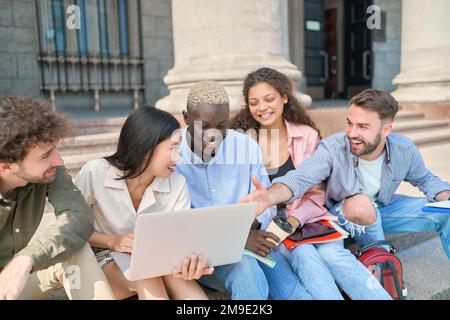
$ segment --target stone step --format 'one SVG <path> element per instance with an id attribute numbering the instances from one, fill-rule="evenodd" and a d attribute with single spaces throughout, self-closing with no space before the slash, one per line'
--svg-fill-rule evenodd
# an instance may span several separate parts
<path id="1" fill-rule="evenodd" d="M 411 232 L 412 233 L 407 233 L 399 235 L 387 235 L 385 240 L 389 240 L 393 246 L 398 252 L 407 249 L 423 242 L 429 240 L 438 236 L 436 232 L 419 233 Z"/>
<path id="2" fill-rule="evenodd" d="M 398 112 L 395 118 L 395 122 L 407 120 L 415 120 L 422 119 L 424 118 L 424 114 L 422 112 L 418 111 L 404 111 L 402 110 Z"/>
<path id="3" fill-rule="evenodd" d="M 109 133 L 83 136 L 79 136 L 72 140 L 68 140 L 62 143 L 60 150 L 65 162 L 70 168 L 70 170 L 75 171 L 79 170 L 84 163 L 80 160 L 89 159 L 87 160 L 95 159 L 96 156 L 100 154 L 103 156 L 111 154 L 115 151 L 118 137 L 118 132 L 114 133 Z M 416 132 L 418 133 L 408 132 L 403 134 L 408 137 L 418 146 L 429 145 L 433 144 L 450 142 L 450 129 L 439 129 L 439 130 Z"/>
<path id="4" fill-rule="evenodd" d="M 82 135 L 89 135 L 98 133 L 115 132 L 119 132 L 125 121 L 127 117 L 109 117 L 107 118 L 80 119 L 73 121 L 75 124 L 76 134 L 77 136 Z"/>
<path id="5" fill-rule="evenodd" d="M 111 155 L 111 151 L 100 151 L 102 152 L 95 153 L 91 153 L 76 155 L 63 156 L 65 166 L 69 174 L 74 178 L 81 168 L 87 161 L 100 158 Z"/>
<path id="6" fill-rule="evenodd" d="M 437 130 L 425 131 L 414 133 L 416 132 L 407 132 L 403 134 L 408 137 L 418 146 L 430 145 L 435 144 L 442 143 L 446 143 L 450 142 L 450 129 L 439 129 Z"/>
<path id="7" fill-rule="evenodd" d="M 426 130 L 447 129 L 449 128 L 449 120 L 434 120 L 420 119 L 418 120 L 407 120 L 398 122 L 394 122 L 393 126 L 393 130 L 400 133 L 413 132 L 418 132 Z"/>
<path id="8" fill-rule="evenodd" d="M 419 233 L 411 232 L 407 233 L 398 235 L 386 235 L 386 240 L 390 241 L 390 242 L 397 252 L 401 252 L 417 245 L 423 242 L 437 237 L 436 232 Z M 344 243 L 347 248 L 355 254 L 360 248 L 357 244 L 353 238 L 347 238 Z"/>
<path id="9" fill-rule="evenodd" d="M 398 252 L 398 256 L 402 262 L 404 273 L 404 279 L 408 292 L 407 300 L 427 300 L 431 299 L 450 300 L 450 263 L 443 250 L 440 239 L 437 237 L 428 240 L 404 250 Z"/>
<path id="10" fill-rule="evenodd" d="M 113 132 L 85 135 L 80 135 L 73 138 L 64 140 L 61 145 L 59 149 L 62 156 L 78 155 L 92 153 L 109 152 L 113 152 L 116 148 L 120 132 L 117 131 Z"/>

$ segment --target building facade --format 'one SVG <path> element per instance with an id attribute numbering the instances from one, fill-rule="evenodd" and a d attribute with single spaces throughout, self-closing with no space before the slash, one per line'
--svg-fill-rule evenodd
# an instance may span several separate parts
<path id="1" fill-rule="evenodd" d="M 131 109 L 137 104 L 153 104 L 162 96 L 168 93 L 162 78 L 173 65 L 173 50 L 171 8 L 170 1 L 162 0 L 68 0 L 0 0 L 0 40 L 3 44 L 0 48 L 0 95 L 13 93 L 44 97 L 54 100 L 58 108 L 73 110 L 113 109 L 122 108 Z M 71 5 L 76 5 L 80 12 L 68 10 Z M 67 28 L 72 21 L 74 29 Z"/>
<path id="2" fill-rule="evenodd" d="M 425 104 L 445 111 L 441 114 L 450 116 L 450 38 L 445 35 L 450 26 L 445 14 L 450 14 L 450 0 L 432 0 L 426 8 L 420 0 L 183 0 L 0 0 L 0 94 L 18 93 L 49 98 L 59 108 L 70 110 L 132 109 L 144 104 L 156 105 L 175 113 L 181 112 L 189 86 L 197 81 L 210 79 L 221 81 L 226 87 L 231 97 L 233 111 L 240 106 L 240 89 L 243 77 L 249 72 L 261 66 L 270 66 L 281 70 L 292 78 L 306 104 L 312 99 L 346 99 L 365 88 L 371 87 L 394 92 L 397 97 L 412 107 Z M 417 88 L 424 88 L 432 97 L 416 95 Z"/>

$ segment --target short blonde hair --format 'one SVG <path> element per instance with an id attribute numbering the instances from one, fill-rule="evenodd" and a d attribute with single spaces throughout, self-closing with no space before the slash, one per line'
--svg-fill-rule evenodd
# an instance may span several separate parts
<path id="1" fill-rule="evenodd" d="M 227 93 L 225 89 L 222 85 L 215 81 L 201 81 L 192 86 L 189 92 L 187 102 L 187 107 L 188 111 L 192 111 L 196 109 L 199 105 L 206 104 L 229 104 L 229 98 Z"/>

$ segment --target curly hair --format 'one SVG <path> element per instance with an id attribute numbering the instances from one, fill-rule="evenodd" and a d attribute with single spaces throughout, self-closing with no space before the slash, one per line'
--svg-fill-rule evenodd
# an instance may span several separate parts
<path id="1" fill-rule="evenodd" d="M 0 96 L 0 162 L 8 163 L 12 163 L 23 160 L 31 147 L 39 143 L 53 142 L 74 135 L 74 129 L 66 118 L 55 113 L 52 109 L 49 102 L 39 99 L 23 96 Z"/>
<path id="2" fill-rule="evenodd" d="M 284 74 L 273 69 L 265 67 L 248 74 L 244 81 L 243 92 L 245 107 L 239 111 L 231 121 L 230 126 L 233 129 L 241 129 L 245 131 L 252 129 L 259 130 L 260 124 L 254 119 L 249 110 L 248 101 L 248 94 L 250 89 L 257 84 L 264 82 L 274 87 L 281 96 L 287 96 L 288 102 L 284 105 L 283 118 L 287 121 L 296 124 L 301 124 L 309 126 L 316 130 L 320 137 L 320 132 L 318 128 L 307 113 L 307 112 L 298 99 L 295 97 L 291 80 Z"/>

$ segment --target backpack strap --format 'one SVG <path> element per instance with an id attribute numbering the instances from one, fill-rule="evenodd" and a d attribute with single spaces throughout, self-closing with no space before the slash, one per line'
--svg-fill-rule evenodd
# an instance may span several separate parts
<path id="1" fill-rule="evenodd" d="M 399 299 L 403 300 L 405 297 L 403 296 L 403 292 L 400 285 L 396 270 L 394 265 L 392 261 L 391 260 L 387 260 L 386 263 L 387 267 L 390 269 L 393 276 L 394 282 Z"/>
<path id="2" fill-rule="evenodd" d="M 375 265 L 379 266 L 380 274 L 380 283 L 383 288 L 384 288 L 384 272 L 386 269 L 386 264 L 384 263 L 378 263 Z"/>
<path id="3" fill-rule="evenodd" d="M 393 255 L 396 251 L 396 250 L 392 245 L 390 241 L 384 240 L 379 240 L 381 241 L 376 241 L 369 244 L 358 250 L 356 254 L 358 257 L 360 256 L 366 251 L 372 248 L 377 247 L 384 245 L 385 245 L 389 246 L 390 250 L 389 250 Z"/>

